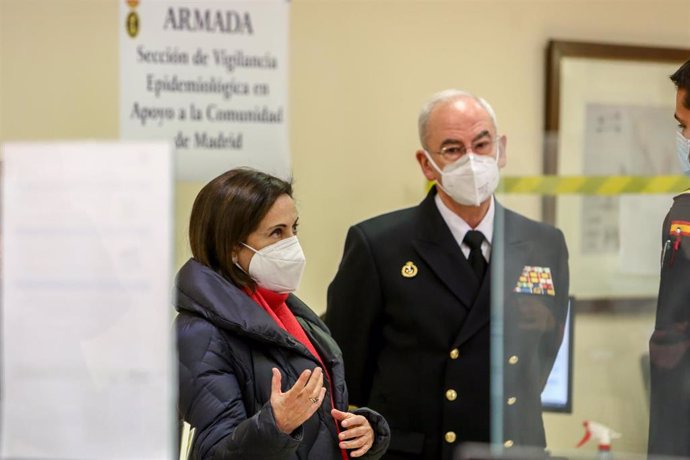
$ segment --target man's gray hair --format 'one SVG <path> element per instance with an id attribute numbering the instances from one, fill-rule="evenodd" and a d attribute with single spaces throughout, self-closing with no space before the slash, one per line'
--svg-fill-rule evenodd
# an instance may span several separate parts
<path id="1" fill-rule="evenodd" d="M 484 99 L 465 91 L 454 89 L 447 89 L 434 94 L 423 106 L 419 114 L 418 123 L 419 139 L 423 148 L 427 150 L 426 140 L 427 128 L 427 124 L 431 113 L 437 105 L 447 102 L 459 99 L 468 98 L 474 99 L 489 115 L 493 123 L 495 131 L 497 128 L 497 124 L 495 112 L 489 103 Z"/>

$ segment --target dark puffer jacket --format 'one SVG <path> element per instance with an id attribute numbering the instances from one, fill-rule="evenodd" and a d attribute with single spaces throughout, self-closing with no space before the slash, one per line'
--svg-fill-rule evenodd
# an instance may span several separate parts
<path id="1" fill-rule="evenodd" d="M 300 427 L 288 435 L 277 430 L 270 402 L 272 367 L 278 368 L 282 375 L 282 391 L 291 388 L 302 371 L 320 365 L 303 345 L 278 326 L 271 317 L 246 294 L 212 270 L 191 259 L 180 270 L 177 276 L 176 326 L 179 356 L 179 410 L 181 417 L 196 429 L 192 452 L 193 459 L 287 459 L 342 460 L 335 425 L 330 413 L 329 396 L 325 397 L 321 408 Z M 286 302 L 319 353 L 333 381 L 335 408 L 345 411 L 348 403 L 341 352 L 323 322 L 297 297 L 290 295 Z M 391 440 L 387 422 L 377 413 L 366 408 L 353 411 L 368 418 L 375 434 L 374 445 L 363 458 L 374 459 L 382 456 Z"/>

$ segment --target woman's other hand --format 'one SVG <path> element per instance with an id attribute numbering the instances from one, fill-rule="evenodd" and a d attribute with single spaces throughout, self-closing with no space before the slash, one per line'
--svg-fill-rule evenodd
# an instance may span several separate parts
<path id="1" fill-rule="evenodd" d="M 282 377 L 279 370 L 275 368 L 272 369 L 272 388 L 270 401 L 278 429 L 285 433 L 291 433 L 305 422 L 321 406 L 326 390 L 323 384 L 323 370 L 317 367 L 312 371 L 304 370 L 292 388 L 283 393 L 281 389 L 281 383 Z"/>
<path id="2" fill-rule="evenodd" d="M 331 414 L 340 424 L 342 428 L 339 437 L 340 440 L 339 447 L 347 450 L 358 449 L 350 452 L 350 457 L 359 457 L 363 455 L 372 447 L 374 440 L 374 432 L 369 422 L 365 417 L 348 412 L 343 412 L 336 409 L 332 409 Z"/>

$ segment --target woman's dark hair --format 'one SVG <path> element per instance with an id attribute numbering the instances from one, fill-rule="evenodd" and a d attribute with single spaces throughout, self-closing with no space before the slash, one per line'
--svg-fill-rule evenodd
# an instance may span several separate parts
<path id="1" fill-rule="evenodd" d="M 670 78 L 677 88 L 685 90 L 686 92 L 685 98 L 683 102 L 686 108 L 690 108 L 690 60 L 688 60 L 677 70 L 670 77 Z"/>
<path id="2" fill-rule="evenodd" d="M 200 190 L 194 202 L 190 216 L 189 237 L 192 254 L 196 261 L 213 269 L 241 288 L 246 287 L 253 289 L 256 283 L 233 263 L 232 255 L 251 233 L 256 230 L 262 220 L 279 197 L 286 194 L 292 198 L 292 184 L 268 174 L 248 168 L 238 168 L 226 172 L 212 180 Z"/>

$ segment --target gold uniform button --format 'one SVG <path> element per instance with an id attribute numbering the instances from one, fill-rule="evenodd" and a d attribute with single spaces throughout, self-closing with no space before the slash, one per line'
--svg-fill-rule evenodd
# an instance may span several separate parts
<path id="1" fill-rule="evenodd" d="M 507 400 L 507 404 L 510 405 L 514 405 L 516 403 L 517 399 L 516 397 L 509 397 Z"/>
<path id="2" fill-rule="evenodd" d="M 518 364 L 519 359 L 517 355 L 513 355 L 508 359 L 508 363 L 512 365 L 515 365 L 517 362 Z"/>
<path id="3" fill-rule="evenodd" d="M 450 351 L 450 358 L 454 360 L 458 358 L 460 354 L 459 349 L 457 348 L 455 348 Z"/>
<path id="4" fill-rule="evenodd" d="M 447 432 L 446 431 L 444 438 L 447 443 L 453 443 L 455 442 L 457 437 L 455 432 L 451 431 Z"/>
<path id="5" fill-rule="evenodd" d="M 456 400 L 457 398 L 457 393 L 455 390 L 451 389 L 450 389 L 446 391 L 445 395 L 447 400 L 452 401 Z"/>
<path id="6" fill-rule="evenodd" d="M 504 442 L 504 447 L 509 448 L 513 446 L 513 444 L 514 444 L 512 440 L 508 440 Z"/>

